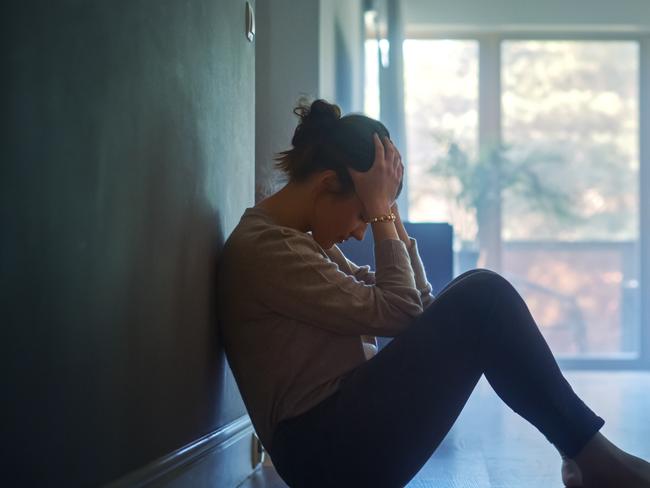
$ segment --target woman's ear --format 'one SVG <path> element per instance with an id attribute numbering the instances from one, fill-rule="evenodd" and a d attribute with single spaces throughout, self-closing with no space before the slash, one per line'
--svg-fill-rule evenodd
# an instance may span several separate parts
<path id="1" fill-rule="evenodd" d="M 331 170 L 325 170 L 319 174 L 316 186 L 319 192 L 325 191 L 329 193 L 340 193 L 342 189 L 341 184 L 335 171 Z"/>

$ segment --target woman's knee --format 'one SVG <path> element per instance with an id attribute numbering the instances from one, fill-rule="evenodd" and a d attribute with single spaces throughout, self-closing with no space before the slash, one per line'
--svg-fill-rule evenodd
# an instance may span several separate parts
<path id="1" fill-rule="evenodd" d="M 514 289 L 513 285 L 511 284 L 509 280 L 499 273 L 488 269 L 482 269 L 481 267 L 481 271 L 489 275 L 492 282 L 502 287 L 510 289 Z"/>
<path id="2" fill-rule="evenodd" d="M 446 285 L 436 296 L 436 302 L 441 303 L 452 303 L 456 306 L 460 306 L 462 310 L 472 311 L 475 312 L 477 308 L 482 308 L 480 304 L 487 305 L 493 303 L 497 293 L 510 292 L 514 289 L 510 283 L 502 276 L 498 273 L 488 269 L 482 268 L 477 268 L 464 272 Z M 434 311 L 437 307 L 432 307 L 431 313 L 436 314 Z"/>
<path id="3" fill-rule="evenodd" d="M 471 296 L 485 298 L 485 300 L 479 300 L 483 303 L 488 303 L 489 314 L 498 304 L 510 304 L 524 301 L 522 297 L 512 283 L 499 273 L 486 269 L 482 269 L 481 272 L 473 274 L 467 278 L 467 293 Z"/>
<path id="4" fill-rule="evenodd" d="M 451 328 L 462 332 L 469 328 L 481 328 L 491 323 L 485 321 L 491 314 L 497 302 L 501 301 L 499 297 L 503 295 L 503 288 L 510 285 L 506 279 L 496 272 L 478 267 L 460 275 L 436 296 L 436 300 L 428 309 L 424 311 L 423 316 L 420 320 L 438 328 L 441 323 L 450 323 L 456 324 Z"/>
<path id="5" fill-rule="evenodd" d="M 468 303 L 491 302 L 497 293 L 514 291 L 514 289 L 510 282 L 500 274 L 491 270 L 482 268 L 475 268 L 459 276 L 457 281 L 453 283 L 452 289 L 456 292 L 460 292 L 463 296 L 462 301 Z"/>
<path id="6" fill-rule="evenodd" d="M 500 284 L 500 285 L 509 284 L 505 278 L 498 273 L 485 268 L 476 268 L 467 271 L 455 278 L 450 284 L 454 284 L 462 282 L 465 284 L 476 283 L 488 283 L 493 285 Z"/>
<path id="7" fill-rule="evenodd" d="M 454 278 L 443 287 L 437 294 L 438 295 L 442 294 L 445 291 L 459 282 L 474 274 L 480 273 L 484 271 L 490 271 L 485 269 L 479 268 L 474 268 L 476 269 L 471 269 L 462 273 Z"/>
<path id="8" fill-rule="evenodd" d="M 471 275 L 484 272 L 486 271 L 491 272 L 490 270 L 482 268 L 476 268 L 465 271 L 452 280 L 453 281 L 457 280 L 461 280 Z"/>

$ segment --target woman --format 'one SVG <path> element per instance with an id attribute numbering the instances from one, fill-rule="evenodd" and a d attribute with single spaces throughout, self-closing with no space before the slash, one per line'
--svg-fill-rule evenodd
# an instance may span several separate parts
<path id="1" fill-rule="evenodd" d="M 219 270 L 219 312 L 226 355 L 255 428 L 281 477 L 292 487 L 396 487 L 406 485 L 433 453 L 456 419 L 483 373 L 498 395 L 514 410 L 540 430 L 562 455 L 561 477 L 568 486 L 612 487 L 650 487 L 650 464 L 613 446 L 599 431 L 605 421 L 584 404 L 565 380 L 524 301 L 507 280 L 492 271 L 476 268 L 457 277 L 434 298 L 419 256 L 416 241 L 406 233 L 395 202 L 401 188 L 403 169 L 400 154 L 382 123 L 359 114 L 341 116 L 340 108 L 321 99 L 293 110 L 300 118 L 290 149 L 279 154 L 278 166 L 290 176 L 287 186 L 247 210 L 223 247 Z M 375 245 L 375 272 L 348 261 L 335 244 L 352 237 L 362 240 L 370 221 Z M 380 353 L 366 355 L 376 343 L 375 336 L 395 337 Z"/>

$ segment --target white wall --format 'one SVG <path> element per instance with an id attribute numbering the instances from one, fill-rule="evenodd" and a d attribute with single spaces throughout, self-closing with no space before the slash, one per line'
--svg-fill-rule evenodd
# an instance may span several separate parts
<path id="1" fill-rule="evenodd" d="M 331 101 L 335 101 L 342 105 L 344 112 L 363 111 L 364 54 L 362 47 L 364 41 L 362 0 L 322 0 L 320 10 L 320 96 Z"/>
<path id="2" fill-rule="evenodd" d="M 281 174 L 273 169 L 273 155 L 278 152 L 290 148 L 290 141 L 298 120 L 292 111 L 300 96 L 305 94 L 311 98 L 325 98 L 332 102 L 338 102 L 337 86 L 348 86 L 336 76 L 350 77 L 352 90 L 348 106 L 344 110 L 361 110 L 363 106 L 363 64 L 361 0 L 268 0 L 257 3 L 256 22 L 256 118 L 255 150 L 256 166 L 256 201 L 277 190 L 282 185 Z M 342 43 L 349 56 L 344 72 L 335 68 L 340 65 L 337 55 L 341 51 Z M 338 41 L 336 30 L 337 23 L 339 27 Z"/>
<path id="3" fill-rule="evenodd" d="M 317 96 L 319 88 L 319 0 L 269 0 L 257 2 L 256 23 L 256 118 L 255 148 L 256 168 L 256 202 L 278 188 L 278 174 L 272 170 L 273 158 L 274 153 L 290 148 L 290 143 L 298 118 L 291 112 L 300 95 Z"/>

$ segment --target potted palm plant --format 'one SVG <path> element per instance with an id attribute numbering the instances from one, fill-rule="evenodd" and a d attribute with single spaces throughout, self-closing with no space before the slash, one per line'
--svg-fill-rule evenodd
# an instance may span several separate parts
<path id="1" fill-rule="evenodd" d="M 474 159 L 454 141 L 439 134 L 435 136 L 439 143 L 446 144 L 446 151 L 444 156 L 434 161 L 425 171 L 429 174 L 449 181 L 456 180 L 460 189 L 452 196 L 460 206 L 475 212 L 478 232 L 476 241 L 461 241 L 461 249 L 459 257 L 459 265 L 463 270 L 479 266 L 499 270 L 501 266 L 501 219 L 503 198 L 505 194 L 527 202 L 530 206 L 556 218 L 574 222 L 582 218 L 575 212 L 573 196 L 569 193 L 548 182 L 540 175 L 552 171 L 565 162 L 563 157 L 556 153 L 533 151 L 524 154 L 512 145 L 497 144 L 484 148 Z"/>

